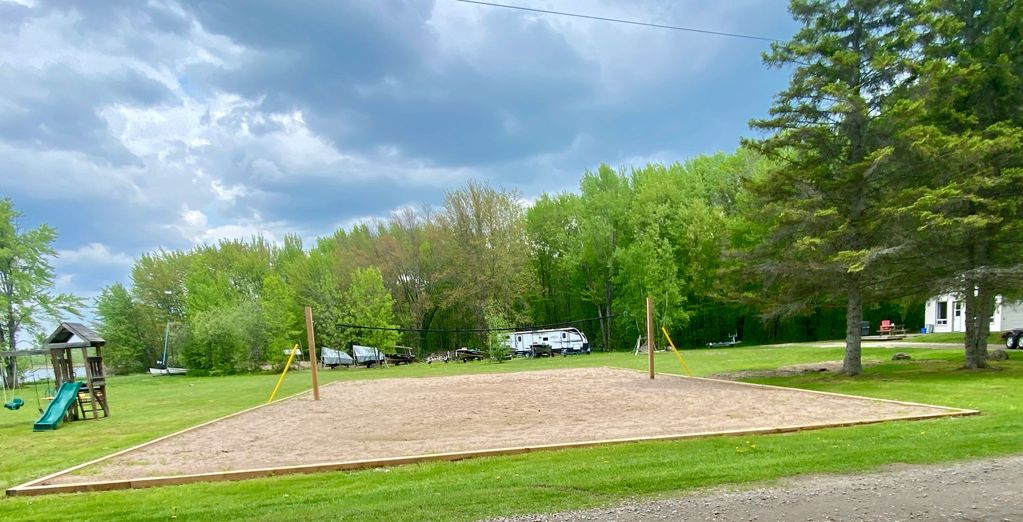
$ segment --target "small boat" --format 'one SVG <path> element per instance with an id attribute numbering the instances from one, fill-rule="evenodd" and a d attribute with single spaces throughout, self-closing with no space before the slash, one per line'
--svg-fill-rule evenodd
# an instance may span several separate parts
<path id="1" fill-rule="evenodd" d="M 188 368 L 178 367 L 149 367 L 149 374 L 155 376 L 182 376 L 188 373 Z"/>

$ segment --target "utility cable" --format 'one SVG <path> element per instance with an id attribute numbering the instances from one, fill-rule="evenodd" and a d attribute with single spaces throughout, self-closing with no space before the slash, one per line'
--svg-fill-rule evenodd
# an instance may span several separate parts
<path id="1" fill-rule="evenodd" d="M 414 332 L 423 334 L 432 333 L 480 333 L 504 331 L 532 331 L 548 329 L 559 327 L 608 319 L 624 315 L 623 313 L 619 313 L 606 316 L 564 322 L 522 327 L 507 327 L 464 329 L 419 329 L 413 328 L 391 327 L 372 326 L 341 323 L 335 323 L 335 326 L 345 328 L 369 330 L 404 332 Z"/>
<path id="2" fill-rule="evenodd" d="M 712 35 L 771 42 L 780 42 L 780 40 L 773 38 L 751 35 L 678 26 L 598 16 L 526 7 L 475 0 L 453 0 L 462 3 L 524 11 L 553 15 L 632 25 Z"/>

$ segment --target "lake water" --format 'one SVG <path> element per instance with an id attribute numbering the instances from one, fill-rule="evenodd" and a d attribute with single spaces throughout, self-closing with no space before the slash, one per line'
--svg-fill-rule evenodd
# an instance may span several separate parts
<path id="1" fill-rule="evenodd" d="M 46 367 L 44 368 L 32 368 L 23 371 L 22 383 L 30 383 L 44 381 L 48 379 L 52 381 L 54 378 L 54 373 L 52 367 Z M 75 377 L 83 380 L 85 376 L 85 368 L 76 366 L 74 369 Z"/>

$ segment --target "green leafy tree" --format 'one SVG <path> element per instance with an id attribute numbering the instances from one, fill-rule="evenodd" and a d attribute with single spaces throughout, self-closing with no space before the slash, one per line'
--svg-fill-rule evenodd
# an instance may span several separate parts
<path id="1" fill-rule="evenodd" d="M 725 238 L 722 211 L 708 206 L 706 190 L 700 178 L 686 170 L 680 163 L 668 166 L 650 165 L 633 171 L 631 177 L 632 198 L 626 222 L 628 226 L 627 242 L 618 247 L 614 257 L 619 270 L 615 276 L 619 312 L 624 312 L 637 332 L 645 330 L 645 296 L 654 297 L 658 324 L 669 328 L 686 325 L 690 317 L 689 303 L 711 290 Z"/>
<path id="2" fill-rule="evenodd" d="M 284 283 L 282 279 L 275 274 L 271 273 L 264 277 L 262 287 L 261 297 L 259 301 L 262 334 L 261 338 L 265 344 L 266 351 L 256 360 L 278 363 L 284 362 L 284 351 L 300 341 L 302 332 L 301 312 L 302 308 L 297 302 L 294 291 Z"/>
<path id="3" fill-rule="evenodd" d="M 579 225 L 580 199 L 578 195 L 570 193 L 552 195 L 542 194 L 526 212 L 526 231 L 529 242 L 530 253 L 529 258 L 531 270 L 537 283 L 537 296 L 532 300 L 533 318 L 538 324 L 550 324 L 583 317 L 586 312 L 579 288 L 578 270 L 573 253 L 579 242 Z"/>
<path id="4" fill-rule="evenodd" d="M 623 242 L 628 229 L 626 220 L 632 194 L 627 176 L 624 171 L 617 171 L 606 165 L 601 165 L 596 172 L 586 172 L 580 183 L 580 191 L 578 227 L 578 242 L 573 250 L 573 262 L 580 274 L 581 282 L 579 290 L 588 303 L 595 307 L 598 314 L 602 349 L 609 350 L 614 346 L 613 324 L 614 306 L 616 295 L 615 278 L 619 269 L 615 253 Z"/>
<path id="5" fill-rule="evenodd" d="M 490 305 L 486 312 L 487 322 L 488 328 L 495 329 L 489 332 L 487 336 L 487 342 L 485 350 L 489 359 L 502 363 L 507 359 L 511 352 L 511 348 L 507 343 L 508 332 L 507 328 L 511 326 L 500 306 Z"/>
<path id="6" fill-rule="evenodd" d="M 397 328 L 394 312 L 394 299 L 385 286 L 380 270 L 375 267 L 363 269 L 356 269 L 352 276 L 351 284 L 345 295 L 344 306 L 346 311 L 345 316 L 351 324 L 382 328 Z M 351 340 L 387 351 L 395 346 L 400 336 L 398 332 L 389 330 L 353 329 L 348 334 Z"/>
<path id="7" fill-rule="evenodd" d="M 120 282 L 103 289 L 97 298 L 95 308 L 97 317 L 100 322 L 98 332 L 108 342 L 104 349 L 105 363 L 120 373 L 126 373 L 144 371 L 150 363 L 156 359 L 155 351 L 147 349 L 143 327 L 145 321 L 140 317 L 141 313 L 140 307 L 134 302 L 128 290 Z"/>
<path id="8" fill-rule="evenodd" d="M 259 329 L 259 309 L 255 303 L 243 301 L 191 314 L 190 323 L 191 340 L 182 349 L 181 354 L 188 367 L 211 375 L 233 374 L 241 370 L 250 370 L 255 368 L 253 362 L 249 357 L 252 351 L 252 332 Z"/>
<path id="9" fill-rule="evenodd" d="M 422 332 L 430 328 L 439 310 L 438 287 L 442 268 L 436 246 L 440 239 L 440 230 L 434 221 L 428 208 L 418 211 L 406 208 L 393 214 L 387 223 L 379 225 L 379 264 L 385 283 L 391 290 L 397 304 L 400 322 L 420 331 L 409 335 L 411 345 L 422 351 L 426 341 Z"/>
<path id="10" fill-rule="evenodd" d="M 752 127 L 773 133 L 769 137 L 749 144 L 777 163 L 771 174 L 749 186 L 759 197 L 758 218 L 771 224 L 765 240 L 754 252 L 752 267 L 764 278 L 765 290 L 776 297 L 773 314 L 795 313 L 844 300 L 846 312 L 846 344 L 843 372 L 854 375 L 862 372 L 860 328 L 865 301 L 881 297 L 885 290 L 878 275 L 892 247 L 880 213 L 892 191 L 892 134 L 887 117 L 894 102 L 904 95 L 905 57 L 913 41 L 905 2 L 873 0 L 792 0 L 789 10 L 804 25 L 790 41 L 774 44 L 764 60 L 771 66 L 793 66 L 789 87 L 777 94 L 769 118 L 752 121 Z"/>
<path id="11" fill-rule="evenodd" d="M 441 301 L 453 315 L 460 318 L 460 327 L 483 328 L 486 324 L 486 310 L 491 303 L 499 303 L 511 321 L 528 316 L 528 296 L 533 294 L 535 284 L 527 264 L 529 252 L 524 224 L 525 209 L 517 192 L 496 189 L 471 181 L 463 190 L 448 192 L 444 207 L 438 216 L 438 225 L 442 230 L 438 254 L 442 256 L 444 270 L 440 287 Z M 480 336 L 476 340 L 485 344 L 486 338 Z"/>
<path id="12" fill-rule="evenodd" d="M 69 294 L 53 294 L 54 272 L 49 260 L 57 255 L 52 246 L 57 231 L 45 224 L 26 231 L 20 224 L 21 213 L 16 210 L 10 198 L 0 199 L 0 344 L 10 350 L 16 350 L 19 331 L 25 331 L 30 334 L 40 334 L 46 320 L 56 321 L 66 314 L 79 316 L 79 310 L 83 305 L 81 299 Z M 3 357 L 3 380 L 8 387 L 18 386 L 17 357 Z"/>

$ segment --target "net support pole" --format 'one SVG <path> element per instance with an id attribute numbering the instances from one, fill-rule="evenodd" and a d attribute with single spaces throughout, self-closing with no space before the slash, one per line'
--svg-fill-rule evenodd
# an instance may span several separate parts
<path id="1" fill-rule="evenodd" d="M 319 401 L 318 370 L 312 310 L 310 306 L 305 306 L 304 310 L 307 333 L 307 345 L 309 353 L 311 369 L 311 373 L 313 396 L 314 401 Z"/>
<path id="2" fill-rule="evenodd" d="M 652 297 L 646 297 L 646 313 L 648 358 L 649 378 L 654 380 L 655 376 L 654 355 L 654 341 L 655 337 L 653 323 L 653 302 Z"/>

